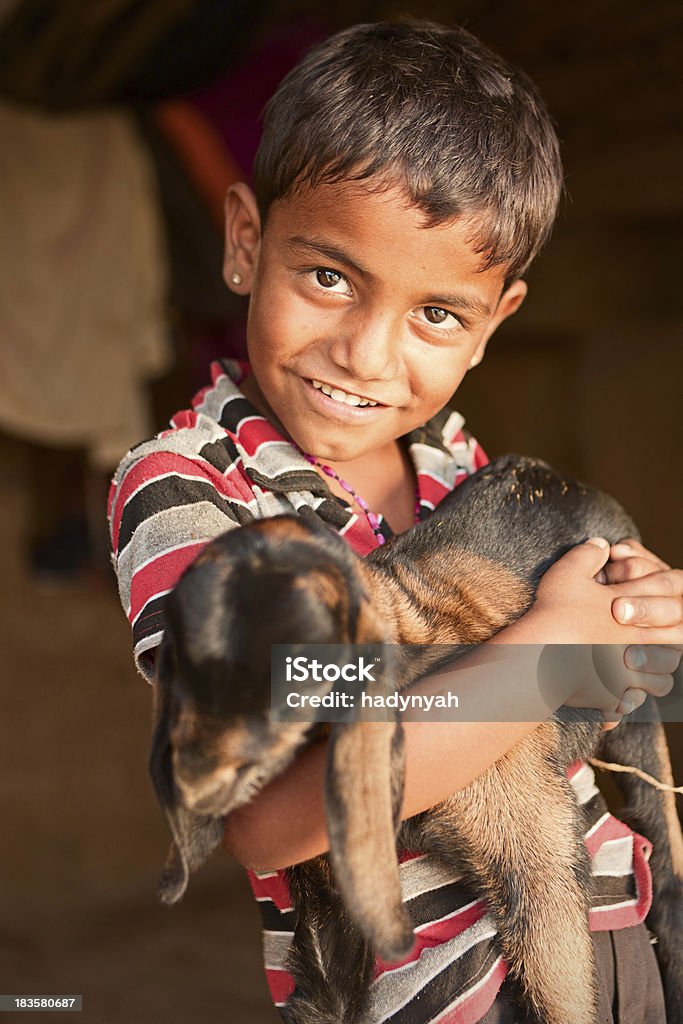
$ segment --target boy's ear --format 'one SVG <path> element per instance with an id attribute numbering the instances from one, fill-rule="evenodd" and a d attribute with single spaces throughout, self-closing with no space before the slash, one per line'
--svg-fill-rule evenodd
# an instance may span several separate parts
<path id="1" fill-rule="evenodd" d="M 248 295 L 252 288 L 255 268 L 257 264 L 261 238 L 261 225 L 257 202 L 252 190 L 244 182 L 237 182 L 229 187 L 225 201 L 225 252 L 223 270 L 224 279 L 229 288 L 237 294 Z"/>
<path id="2" fill-rule="evenodd" d="M 495 311 L 477 348 L 470 361 L 470 368 L 474 367 L 482 360 L 488 341 L 497 328 L 506 318 L 515 313 L 525 299 L 528 289 L 526 283 L 520 279 L 515 279 L 502 293 Z"/>

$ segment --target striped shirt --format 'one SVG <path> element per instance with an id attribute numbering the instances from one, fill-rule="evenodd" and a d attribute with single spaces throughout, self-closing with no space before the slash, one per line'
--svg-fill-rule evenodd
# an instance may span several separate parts
<path id="1" fill-rule="evenodd" d="M 333 494 L 307 461 L 246 399 L 237 386 L 249 368 L 235 361 L 222 360 L 212 365 L 212 383 L 195 397 L 191 408 L 173 416 L 169 429 L 130 451 L 118 468 L 110 490 L 109 515 L 114 561 L 122 603 L 132 627 L 136 666 L 150 682 L 154 676 L 153 652 L 163 634 L 164 598 L 207 542 L 224 531 L 260 518 L 312 509 L 321 520 L 340 533 L 357 553 L 365 555 L 379 543 L 366 518 Z M 417 940 L 407 959 L 398 964 L 376 960 L 366 1023 L 374 1024 L 475 1024 L 490 1008 L 508 970 L 500 954 L 495 923 L 484 901 L 476 898 L 452 869 L 433 857 L 417 851 L 400 855 L 403 897 L 413 921 Z M 608 813 L 589 766 L 581 761 L 568 774 L 585 818 L 585 840 L 594 874 L 589 925 L 593 931 L 625 928 L 643 922 L 651 904 L 650 843 Z M 416 471 L 421 518 L 426 518 L 447 493 L 487 461 L 479 444 L 463 430 L 463 417 L 447 409 L 402 439 Z M 296 922 L 285 871 L 249 873 L 249 879 L 263 918 L 265 971 L 274 1003 L 283 1006 L 294 986 L 286 961 Z M 382 518 L 378 527 L 387 539 L 392 535 L 389 525 Z"/>

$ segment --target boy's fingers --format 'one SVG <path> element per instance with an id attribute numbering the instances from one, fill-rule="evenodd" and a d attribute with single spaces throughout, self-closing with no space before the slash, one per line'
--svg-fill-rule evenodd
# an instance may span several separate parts
<path id="1" fill-rule="evenodd" d="M 648 695 L 645 690 L 638 688 L 629 688 L 624 693 L 615 711 L 615 715 L 627 715 L 644 703 Z M 656 696 L 663 696 L 667 693 L 661 692 Z"/>
<path id="2" fill-rule="evenodd" d="M 618 584 L 621 593 L 625 598 L 633 596 L 634 598 L 652 596 L 664 597 L 671 596 L 680 599 L 683 595 L 683 570 L 677 569 L 669 569 L 667 570 L 656 570 L 629 583 Z M 608 572 L 610 567 L 606 566 L 604 572 Z"/>
<path id="3" fill-rule="evenodd" d="M 678 629 L 683 622 L 683 602 L 680 597 L 665 597 L 654 596 L 648 597 L 616 598 L 612 603 L 612 613 L 617 622 L 631 626 L 637 626 L 649 628 L 668 628 L 673 630 L 669 637 L 652 637 L 652 642 L 663 642 L 680 643 L 683 636 L 683 628 Z"/>
<path id="4" fill-rule="evenodd" d="M 643 546 L 640 542 L 632 538 L 628 538 L 612 546 L 610 550 L 610 558 L 615 561 L 635 557 L 642 559 L 648 562 L 657 569 L 670 569 L 669 565 L 656 555 Z M 649 572 L 654 571 L 650 567 Z"/>
<path id="5" fill-rule="evenodd" d="M 649 559 L 639 556 L 631 556 L 616 561 L 610 560 L 602 571 L 605 576 L 606 582 L 613 584 L 644 578 L 651 574 L 660 572 L 668 568 L 662 564 L 655 563 Z"/>
<path id="6" fill-rule="evenodd" d="M 590 577 L 594 577 L 603 568 L 609 556 L 609 543 L 605 538 L 595 537 L 571 549 L 560 561 L 565 565 L 571 564 L 579 571 L 583 570 Z"/>
<path id="7" fill-rule="evenodd" d="M 624 662 L 629 669 L 656 674 L 674 674 L 681 660 L 682 645 L 666 645 L 646 644 L 644 645 L 632 645 L 626 648 L 624 655 Z"/>
<path id="8" fill-rule="evenodd" d="M 590 539 L 572 548 L 548 569 L 546 575 L 556 577 L 561 575 L 565 572 L 577 573 L 587 579 L 593 579 L 600 573 L 609 557 L 609 544 L 607 540 L 598 537 Z"/>

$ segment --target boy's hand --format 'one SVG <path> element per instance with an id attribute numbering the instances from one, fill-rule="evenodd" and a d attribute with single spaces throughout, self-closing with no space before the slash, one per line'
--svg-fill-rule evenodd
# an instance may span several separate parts
<path id="1" fill-rule="evenodd" d="M 635 556 L 644 560 L 651 571 L 634 587 L 633 580 L 623 583 L 610 583 L 607 576 L 610 548 L 606 541 L 594 539 L 574 548 L 550 567 L 539 584 L 535 602 L 529 615 L 533 617 L 535 630 L 549 644 L 582 645 L 586 654 L 592 644 L 603 648 L 600 660 L 610 663 L 609 684 L 599 693 L 588 672 L 580 671 L 579 690 L 563 702 L 578 706 L 601 708 L 611 721 L 641 705 L 649 692 L 656 696 L 665 696 L 673 686 L 672 673 L 681 657 L 677 646 L 683 643 L 682 610 L 677 606 L 672 618 L 677 620 L 671 625 L 645 626 L 631 622 L 620 625 L 612 610 L 630 597 L 645 602 L 671 595 L 674 586 L 683 583 L 644 549 Z M 654 643 L 672 645 L 640 648 L 651 636 Z M 638 565 L 632 564 L 629 571 L 634 572 Z M 602 645 L 613 645 L 613 652 Z M 626 572 L 622 564 L 617 572 Z M 623 652 L 622 658 L 618 656 L 619 647 Z M 598 584 L 601 577 L 605 586 Z"/>
<path id="2" fill-rule="evenodd" d="M 612 613 L 616 621 L 640 628 L 642 644 L 626 648 L 624 659 L 628 667 L 636 671 L 665 675 L 673 674 L 678 667 L 683 651 L 683 571 L 675 570 L 636 540 L 630 538 L 610 547 L 610 560 L 597 577 L 602 582 L 620 585 L 616 588 L 619 593 L 612 601 Z M 643 703 L 636 690 L 623 696 L 638 698 L 638 703 Z"/>

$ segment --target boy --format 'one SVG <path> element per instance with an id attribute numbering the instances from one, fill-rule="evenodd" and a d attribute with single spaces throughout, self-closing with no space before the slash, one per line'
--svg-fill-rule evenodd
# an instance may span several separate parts
<path id="1" fill-rule="evenodd" d="M 269 107 L 251 189 L 239 183 L 227 193 L 225 278 L 231 289 L 250 296 L 247 338 L 250 368 L 225 361 L 213 366 L 213 381 L 159 438 L 136 447 L 123 461 L 112 484 L 110 519 L 121 598 L 133 626 L 137 666 L 150 681 L 163 628 L 164 597 L 210 537 L 254 518 L 289 512 L 318 516 L 363 554 L 426 516 L 452 487 L 487 460 L 446 404 L 469 368 L 480 362 L 495 328 L 519 307 L 527 291 L 521 277 L 550 231 L 562 185 L 558 146 L 551 122 L 532 85 L 464 31 L 413 23 L 357 26 L 326 41 L 286 78 Z M 404 890 L 420 935 L 415 950 L 399 970 L 379 962 L 367 1021 L 476 1023 L 518 1019 L 502 983 L 507 969 L 495 948 L 495 926 L 481 903 L 429 858 L 408 858 L 402 866 Z M 544 576 L 533 610 L 497 637 L 509 642 L 681 644 L 682 578 L 637 544 L 611 550 L 589 543 L 571 551 Z M 264 914 L 268 981 L 276 1004 L 284 1005 L 292 985 L 284 959 L 294 924 L 283 867 L 327 850 L 322 799 L 324 743 L 305 751 L 289 771 L 226 821 L 226 846 L 246 867 Z M 627 851 L 607 889 L 597 879 L 592 920 L 599 962 L 605 965 L 604 1014 L 610 1021 L 612 1004 L 633 1007 L 637 992 L 628 989 L 627 957 L 638 958 L 637 991 L 649 977 L 649 1003 L 634 1020 L 664 1020 L 656 963 L 642 923 L 648 908 L 645 846 L 606 812 L 585 765 L 573 780 L 597 849 L 609 838 Z M 428 807 L 475 778 L 538 723 L 407 723 L 406 818 Z M 574 693 L 573 701 L 622 715 L 650 693 L 667 693 L 678 657 L 672 647 L 629 647 L 623 659 L 637 673 L 624 671 L 618 698 Z M 618 981 L 609 965 L 619 955 Z M 594 584 L 600 570 L 607 587 Z"/>

